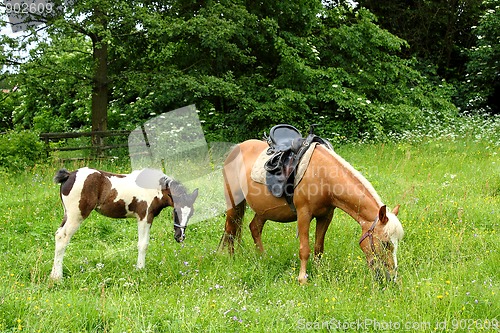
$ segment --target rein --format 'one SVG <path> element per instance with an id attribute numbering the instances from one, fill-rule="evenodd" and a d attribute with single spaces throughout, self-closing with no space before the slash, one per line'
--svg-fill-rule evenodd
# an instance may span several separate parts
<path id="1" fill-rule="evenodd" d="M 373 253 L 375 253 L 375 248 L 373 240 L 373 232 L 379 220 L 378 214 L 371 226 L 362 236 L 359 241 L 359 245 L 360 244 L 368 237 L 370 242 L 370 245 Z"/>

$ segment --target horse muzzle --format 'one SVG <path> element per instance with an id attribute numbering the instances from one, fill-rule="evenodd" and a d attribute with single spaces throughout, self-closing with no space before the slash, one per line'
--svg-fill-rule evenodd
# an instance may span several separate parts
<path id="1" fill-rule="evenodd" d="M 179 243 L 183 242 L 185 238 L 185 234 L 183 229 L 177 229 L 179 230 L 175 230 L 174 237 L 175 240 Z"/>
<path id="2" fill-rule="evenodd" d="M 184 241 L 185 237 L 185 235 L 183 234 L 179 235 L 175 235 L 174 238 L 178 243 L 180 243 Z"/>
<path id="3" fill-rule="evenodd" d="M 397 279 L 397 269 L 394 270 L 390 270 L 384 267 L 384 268 L 379 267 L 374 269 L 375 279 L 381 284 L 391 284 L 396 283 Z"/>

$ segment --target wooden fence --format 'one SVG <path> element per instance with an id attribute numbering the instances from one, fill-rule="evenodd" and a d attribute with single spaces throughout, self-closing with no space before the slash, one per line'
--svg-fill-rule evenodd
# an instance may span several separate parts
<path id="1" fill-rule="evenodd" d="M 68 151 L 87 150 L 91 150 L 93 156 L 101 156 L 104 151 L 109 149 L 129 147 L 128 146 L 127 138 L 131 131 L 125 130 L 119 130 L 115 131 L 102 131 L 80 132 L 56 133 L 40 133 L 40 139 L 45 143 L 47 154 L 53 151 Z M 97 139 L 93 142 L 102 142 L 104 138 L 111 137 L 118 137 L 120 136 L 125 137 L 124 143 L 108 145 L 101 145 L 93 146 L 95 145 L 77 146 L 51 146 L 50 143 L 53 142 L 68 141 L 66 140 L 74 138 L 93 137 Z"/>

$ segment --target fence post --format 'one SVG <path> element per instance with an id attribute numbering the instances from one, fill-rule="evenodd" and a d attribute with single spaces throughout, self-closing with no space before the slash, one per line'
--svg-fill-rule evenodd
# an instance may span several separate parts
<path id="1" fill-rule="evenodd" d="M 45 147 L 45 151 L 47 159 L 50 155 L 50 140 L 48 135 L 45 135 L 45 133 L 41 133 L 40 136 L 40 138 L 44 141 Z"/>

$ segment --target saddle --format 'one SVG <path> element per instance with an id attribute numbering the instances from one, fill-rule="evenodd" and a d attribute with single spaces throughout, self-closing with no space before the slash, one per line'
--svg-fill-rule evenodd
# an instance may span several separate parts
<path id="1" fill-rule="evenodd" d="M 280 124 L 271 128 L 269 135 L 264 134 L 264 139 L 270 145 L 266 153 L 271 156 L 264 166 L 266 173 L 266 183 L 271 193 L 276 197 L 284 197 L 293 211 L 296 211 L 293 203 L 294 183 L 297 166 L 305 152 L 310 148 L 312 142 L 316 142 L 325 146 L 330 149 L 333 149 L 329 142 L 314 134 L 314 128 L 316 124 L 311 125 L 308 136 L 304 137 L 294 126 L 286 124 Z"/>

